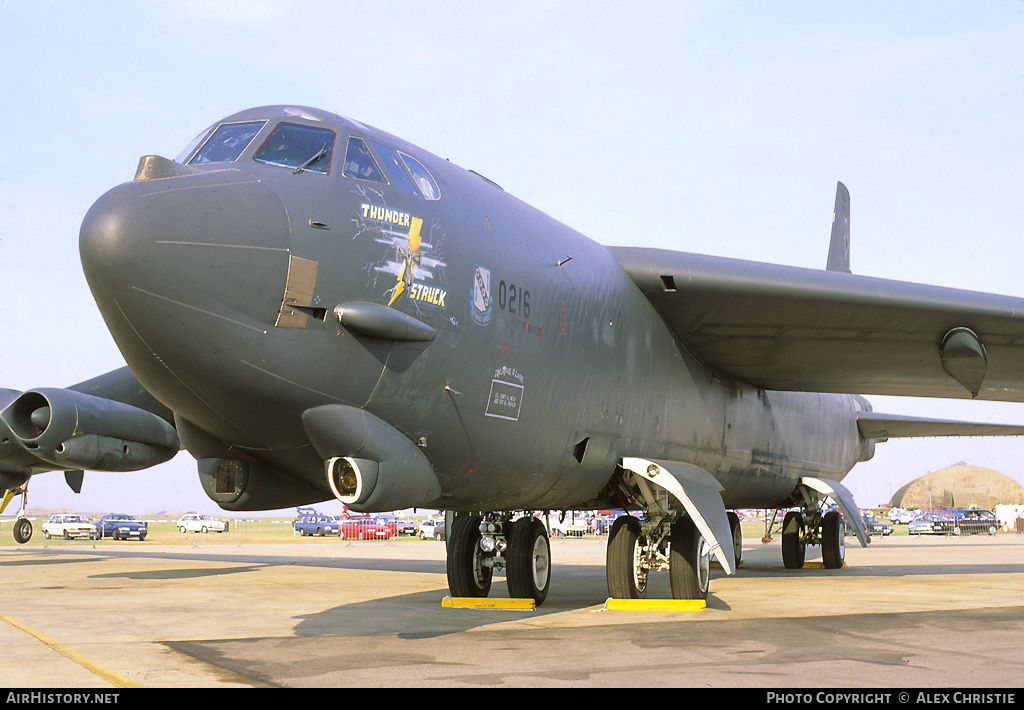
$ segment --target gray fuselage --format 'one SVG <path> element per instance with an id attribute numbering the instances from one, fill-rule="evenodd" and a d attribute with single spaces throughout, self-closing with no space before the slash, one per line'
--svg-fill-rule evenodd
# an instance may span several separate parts
<path id="1" fill-rule="evenodd" d="M 83 222 L 80 247 L 87 278 L 110 330 L 139 382 L 174 413 L 182 443 L 199 459 L 230 451 L 259 463 L 268 494 L 251 497 L 243 508 L 277 508 L 331 498 L 322 459 L 311 447 L 299 419 L 309 408 L 335 403 L 365 408 L 417 444 L 435 469 L 444 495 L 420 505 L 458 510 L 554 509 L 617 506 L 605 489 L 623 455 L 690 462 L 713 474 L 724 487 L 725 507 L 774 507 L 785 503 L 801 475 L 839 480 L 871 451 L 857 434 L 856 413 L 867 405 L 859 396 L 765 391 L 715 374 L 688 353 L 608 250 L 527 205 L 481 177 L 378 131 L 331 114 L 286 115 L 279 106 L 246 111 L 220 124 L 267 120 L 236 160 L 156 169 L 100 197 Z M 253 157 L 281 121 L 329 130 L 337 136 L 323 172 L 253 161 Z M 388 305 L 437 331 L 432 342 L 362 336 L 338 323 L 335 307 L 354 301 Z M 398 184 L 399 154 L 414 157 L 432 176 L 436 186 L 412 191 Z M 376 179 L 360 178 L 351 147 L 353 136 L 374 147 Z"/>

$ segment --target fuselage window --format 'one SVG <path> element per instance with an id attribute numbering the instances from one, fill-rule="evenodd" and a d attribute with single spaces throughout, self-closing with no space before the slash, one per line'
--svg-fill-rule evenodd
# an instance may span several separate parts
<path id="1" fill-rule="evenodd" d="M 343 173 L 346 177 L 354 178 L 381 183 L 387 182 L 372 156 L 364 141 L 359 138 L 351 136 L 348 143 Z"/>
<path id="2" fill-rule="evenodd" d="M 250 143 L 267 121 L 249 121 L 237 123 L 221 124 L 188 162 L 192 164 L 199 164 L 235 161 Z"/>
<path id="3" fill-rule="evenodd" d="M 378 157 L 383 164 L 386 172 L 395 186 L 415 195 L 419 194 L 392 149 L 376 141 L 370 141 Z"/>
<path id="4" fill-rule="evenodd" d="M 425 167 L 416 159 L 404 153 L 399 152 L 399 156 L 404 164 L 408 169 L 416 185 L 425 198 L 429 200 L 436 200 L 440 199 L 440 191 L 435 181 Z"/>
<path id="5" fill-rule="evenodd" d="M 299 124 L 282 122 L 274 130 L 252 158 L 257 162 L 282 167 L 292 168 L 296 172 L 305 171 L 329 174 L 336 134 L 333 130 Z"/>

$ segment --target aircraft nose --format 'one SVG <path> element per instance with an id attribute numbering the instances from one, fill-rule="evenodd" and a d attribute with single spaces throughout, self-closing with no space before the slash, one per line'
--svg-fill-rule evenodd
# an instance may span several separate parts
<path id="1" fill-rule="evenodd" d="M 286 210 L 277 195 L 261 182 L 233 169 L 169 178 L 125 183 L 104 194 L 84 217 L 80 234 L 80 253 L 85 274 L 98 304 L 109 325 L 114 311 L 133 322 L 151 321 L 157 312 L 175 304 L 178 310 L 197 310 L 239 321 L 272 325 L 280 308 L 286 272 L 290 233 Z"/>

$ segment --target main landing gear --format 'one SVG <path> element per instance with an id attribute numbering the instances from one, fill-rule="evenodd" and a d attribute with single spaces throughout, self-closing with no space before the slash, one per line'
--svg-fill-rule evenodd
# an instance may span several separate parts
<path id="1" fill-rule="evenodd" d="M 529 514 L 516 518 L 512 513 L 460 514 L 449 523 L 447 537 L 447 577 L 452 597 L 487 597 L 490 593 L 494 571 L 504 569 L 510 597 L 533 599 L 538 607 L 545 601 L 550 586 L 551 558 L 548 532 L 541 520 Z M 680 511 L 660 511 L 646 510 L 643 521 L 631 515 L 619 517 L 610 529 L 607 547 L 606 570 L 609 597 L 632 599 L 646 598 L 649 573 L 668 570 L 673 598 L 705 601 L 708 595 L 712 549 L 692 518 Z M 734 566 L 740 566 L 742 542 L 738 517 L 731 511 L 728 515 L 732 533 Z"/>
<path id="2" fill-rule="evenodd" d="M 816 505 L 803 507 L 800 511 L 791 510 L 785 513 L 782 525 L 782 554 L 785 567 L 789 569 L 798 569 L 803 567 L 805 559 L 807 545 L 820 545 L 822 550 L 822 562 L 827 569 L 839 569 L 845 564 L 845 525 L 842 513 L 837 510 L 822 510 Z"/>
<path id="3" fill-rule="evenodd" d="M 510 513 L 491 513 L 484 515 L 468 515 L 456 516 L 447 535 L 447 574 L 450 593 L 455 597 L 485 597 L 489 594 L 494 570 L 504 569 L 510 598 L 532 598 L 537 606 L 543 603 L 549 590 L 551 565 L 550 545 L 547 530 L 541 521 L 531 515 L 516 518 Z"/>
<path id="4" fill-rule="evenodd" d="M 668 571 L 673 598 L 685 600 L 706 600 L 709 588 L 711 561 L 711 548 L 690 517 L 682 515 L 656 515 L 649 510 L 643 521 L 629 515 L 618 518 L 610 530 L 607 550 L 606 569 L 609 596 L 613 598 L 634 599 L 646 598 L 649 575 L 653 572 Z M 732 534 L 735 567 L 739 566 L 742 554 L 742 538 L 737 514 L 730 512 L 729 517 Z"/>

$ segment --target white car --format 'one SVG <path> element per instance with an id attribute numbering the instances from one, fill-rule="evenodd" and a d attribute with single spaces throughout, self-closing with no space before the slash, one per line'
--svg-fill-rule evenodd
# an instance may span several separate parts
<path id="1" fill-rule="evenodd" d="M 96 526 L 82 519 L 80 515 L 66 514 L 58 514 L 52 516 L 42 527 L 45 538 L 49 539 L 54 536 L 61 536 L 65 539 L 79 538 L 94 539 L 98 538 Z"/>
<path id="2" fill-rule="evenodd" d="M 181 517 L 176 524 L 180 532 L 199 532 L 203 533 L 210 532 L 228 532 L 228 522 L 203 514 L 189 513 Z"/>
<path id="3" fill-rule="evenodd" d="M 444 518 L 439 519 L 429 519 L 422 522 L 419 527 L 418 534 L 421 539 L 426 539 L 435 537 L 435 527 L 444 523 Z"/>

